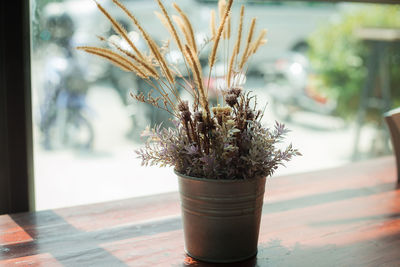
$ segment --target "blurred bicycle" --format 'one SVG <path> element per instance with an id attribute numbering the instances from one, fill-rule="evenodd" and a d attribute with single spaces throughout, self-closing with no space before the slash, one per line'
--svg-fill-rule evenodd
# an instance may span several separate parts
<path id="1" fill-rule="evenodd" d="M 70 16 L 65 13 L 48 14 L 46 20 L 45 27 L 50 36 L 50 42 L 47 48 L 49 52 L 49 56 L 44 60 L 43 100 L 40 106 L 40 119 L 39 126 L 41 133 L 41 142 L 44 148 L 49 150 L 57 148 L 66 147 L 77 149 L 92 150 L 94 141 L 94 132 L 93 127 L 89 119 L 90 109 L 86 102 L 86 97 L 89 85 L 84 76 L 84 72 L 78 63 L 74 58 L 72 39 L 74 31 L 74 24 Z"/>

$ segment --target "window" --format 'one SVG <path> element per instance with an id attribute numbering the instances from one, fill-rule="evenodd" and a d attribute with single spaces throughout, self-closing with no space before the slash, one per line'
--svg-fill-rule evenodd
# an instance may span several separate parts
<path id="1" fill-rule="evenodd" d="M 96 9 L 92 1 L 61 0 L 31 0 L 32 60 L 32 128 L 34 139 L 36 202 L 38 209 L 43 209 L 116 199 L 175 190 L 176 182 L 172 170 L 156 168 L 142 168 L 133 151 L 140 146 L 140 133 L 149 122 L 153 124 L 169 120 L 165 115 L 146 106 L 133 103 L 128 95 L 130 90 L 141 90 L 140 80 L 126 75 L 102 61 L 75 51 L 77 45 L 98 43 L 96 35 L 109 35 L 113 33 L 106 21 Z M 257 29 L 267 27 L 269 43 L 264 47 L 260 57 L 254 59 L 249 69 L 246 88 L 254 90 L 260 96 L 260 102 L 267 103 L 266 123 L 272 124 L 275 118 L 284 122 L 293 132 L 289 139 L 305 154 L 277 174 L 331 167 L 353 160 L 356 150 L 360 159 L 389 153 L 390 147 L 387 134 L 380 120 L 381 111 L 387 107 L 369 107 L 367 116 L 359 122 L 365 124 L 358 139 L 356 134 L 359 100 L 367 72 L 368 60 L 374 48 L 357 33 L 357 29 L 374 27 L 399 29 L 399 5 L 373 5 L 354 3 L 331 3 L 263 1 L 239 1 L 232 12 L 238 12 L 239 3 L 246 3 L 247 17 L 258 16 Z M 11 129 L 1 134 L 2 143 L 8 143 L 7 153 L 1 161 L 4 166 L 13 162 L 12 170 L 17 170 L 18 160 L 26 167 L 32 159 L 28 154 L 27 162 L 17 157 L 18 153 L 27 154 L 26 150 L 10 146 L 19 143 L 3 141 L 16 139 L 21 129 L 11 124 L 12 120 L 11 103 L 17 103 L 18 95 L 12 95 L 9 82 L 1 88 L 9 88 L 2 104 L 2 129 Z M 215 5 L 214 1 L 177 1 L 186 12 L 195 12 L 189 17 L 196 22 L 199 43 L 207 36 L 209 11 Z M 147 21 L 152 27 L 158 42 L 162 42 L 166 36 L 161 24 L 153 20 L 154 4 L 149 1 L 125 1 L 129 7 L 134 9 L 143 21 Z M 399 81 L 393 67 L 399 64 L 399 47 L 394 43 L 386 46 L 386 73 L 390 73 L 391 89 L 390 105 L 397 106 L 399 102 L 398 93 L 394 91 Z M 10 182 L 3 178 L 1 185 L 14 191 L 27 182 Z M 378 97 L 382 96 L 380 79 L 376 79 L 373 93 Z M 11 202 L 3 199 L 19 199 L 18 195 L 13 196 L 3 194 L 0 203 Z M 21 168 L 19 176 L 26 176 L 30 168 Z M 2 58 L 9 46 L 1 45 Z M 29 187 L 25 187 L 20 195 L 27 195 Z M 2 64 L 1 74 L 7 73 L 6 66 Z M 132 37 L 140 41 L 140 36 L 132 32 Z M 16 10 L 24 10 L 21 6 L 12 6 Z M 23 133 L 29 133 L 30 129 L 23 129 Z M 9 33 L 3 27 L 1 33 Z M 329 46 L 329 39 L 335 46 Z M 125 23 L 121 15 L 120 22 Z M 206 55 L 204 61 L 206 67 L 207 59 Z M 168 6 L 171 1 L 164 1 Z"/>

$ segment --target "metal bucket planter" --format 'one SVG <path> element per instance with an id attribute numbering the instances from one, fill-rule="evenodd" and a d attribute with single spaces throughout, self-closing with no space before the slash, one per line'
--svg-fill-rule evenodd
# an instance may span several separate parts
<path id="1" fill-rule="evenodd" d="M 223 180 L 203 179 L 190 177 L 176 173 L 179 178 L 179 186 L 180 192 L 185 243 L 185 250 L 188 255 L 196 259 L 209 262 L 227 263 L 240 261 L 251 258 L 257 254 L 257 247 L 266 177 L 243 180 Z"/>

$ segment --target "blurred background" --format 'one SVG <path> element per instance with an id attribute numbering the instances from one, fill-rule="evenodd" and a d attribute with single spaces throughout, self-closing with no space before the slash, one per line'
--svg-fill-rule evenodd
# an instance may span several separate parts
<path id="1" fill-rule="evenodd" d="M 291 131 L 287 139 L 304 154 L 277 171 L 274 180 L 281 175 L 335 167 L 352 161 L 391 154 L 390 138 L 382 117 L 383 112 L 400 105 L 400 34 L 400 5 L 385 5 L 350 3 L 285 2 L 277 1 L 248 0 L 235 2 L 232 13 L 236 18 L 242 3 L 246 8 L 245 18 L 247 26 L 253 16 L 258 17 L 256 29 L 268 28 L 268 42 L 250 62 L 244 87 L 257 95 L 260 106 L 267 106 L 263 124 L 273 126 L 275 120 L 285 123 Z M 128 93 L 148 92 L 149 88 L 135 76 L 122 71 L 102 60 L 75 50 L 76 45 L 101 45 L 96 35 L 117 39 L 109 23 L 91 0 L 35 0 L 31 3 L 32 35 L 33 119 L 36 203 L 38 210 L 106 201 L 173 191 L 177 190 L 177 181 L 171 168 L 143 167 L 133 151 L 142 145 L 141 133 L 148 125 L 153 126 L 162 122 L 165 126 L 169 126 L 169 116 L 161 110 L 133 101 Z M 217 8 L 217 0 L 175 0 L 189 16 L 195 28 L 197 45 L 204 48 L 200 56 L 205 72 L 207 68 L 208 47 L 204 46 L 210 34 L 209 25 L 210 11 Z M 147 0 L 125 0 L 124 4 L 135 14 L 160 46 L 168 39 L 168 35 L 153 13 L 157 8 L 155 2 Z M 111 1 L 100 1 L 102 5 L 130 32 L 129 36 L 139 48 L 145 50 L 145 44 L 135 29 Z M 210 81 L 211 88 L 219 88 L 223 82 L 223 64 L 217 64 L 215 74 Z M 182 62 L 179 53 L 172 44 L 167 59 L 179 67 Z M 172 1 L 164 0 L 165 5 L 171 7 Z"/>

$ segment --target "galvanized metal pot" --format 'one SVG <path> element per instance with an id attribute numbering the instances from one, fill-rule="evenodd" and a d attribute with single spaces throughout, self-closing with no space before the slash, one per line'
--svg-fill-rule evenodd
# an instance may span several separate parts
<path id="1" fill-rule="evenodd" d="M 190 177 L 176 173 L 179 178 L 179 184 L 185 241 L 185 250 L 188 255 L 196 259 L 209 262 L 213 262 L 226 263 L 240 261 L 253 257 L 257 254 L 257 247 L 266 177 L 243 180 L 223 180 L 205 179 Z"/>

